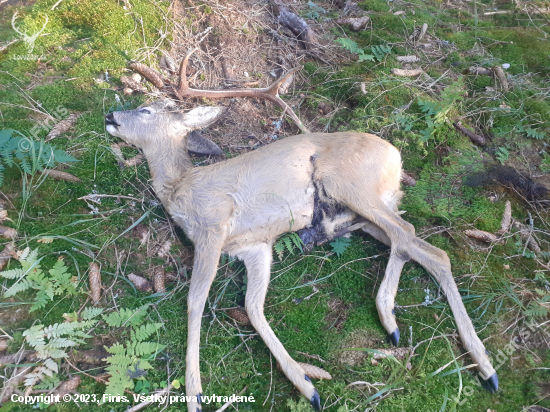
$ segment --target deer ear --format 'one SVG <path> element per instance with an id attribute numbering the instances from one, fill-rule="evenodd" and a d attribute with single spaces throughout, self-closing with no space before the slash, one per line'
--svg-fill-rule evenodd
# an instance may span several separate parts
<path id="1" fill-rule="evenodd" d="M 218 118 L 224 111 L 222 107 L 216 106 L 201 106 L 194 109 L 187 113 L 183 114 L 183 124 L 187 127 L 192 130 L 198 129 L 206 127 L 215 122 Z"/>
<path id="2" fill-rule="evenodd" d="M 161 99 L 153 102 L 149 104 L 144 104 L 139 107 L 151 107 L 157 110 L 162 111 L 162 110 L 175 109 L 176 105 L 174 101 L 167 99 Z"/>

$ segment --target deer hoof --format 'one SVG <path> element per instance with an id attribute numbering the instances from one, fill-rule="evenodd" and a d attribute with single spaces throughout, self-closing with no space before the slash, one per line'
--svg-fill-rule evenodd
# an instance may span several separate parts
<path id="1" fill-rule="evenodd" d="M 400 335 L 399 329 L 396 329 L 394 332 L 389 335 L 389 339 L 390 341 L 394 346 L 398 346 Z"/>
<path id="2" fill-rule="evenodd" d="M 321 411 L 321 402 L 320 397 L 317 390 L 315 389 L 314 388 L 314 393 L 311 399 L 311 404 L 315 411 Z"/>
<path id="3" fill-rule="evenodd" d="M 197 394 L 197 401 L 201 406 L 202 402 L 202 398 L 203 394 L 202 393 L 198 393 L 200 394 Z"/>
<path id="4" fill-rule="evenodd" d="M 494 373 L 490 378 L 485 381 L 489 391 L 493 393 L 495 393 L 498 389 L 499 382 L 498 379 L 497 373 Z"/>

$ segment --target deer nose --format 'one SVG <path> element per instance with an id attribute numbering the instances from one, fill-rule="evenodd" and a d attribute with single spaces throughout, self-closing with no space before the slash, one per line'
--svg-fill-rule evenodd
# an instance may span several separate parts
<path id="1" fill-rule="evenodd" d="M 121 126 L 119 125 L 121 124 L 116 121 L 113 113 L 111 113 L 105 116 L 105 123 L 106 125 L 110 125 Z"/>

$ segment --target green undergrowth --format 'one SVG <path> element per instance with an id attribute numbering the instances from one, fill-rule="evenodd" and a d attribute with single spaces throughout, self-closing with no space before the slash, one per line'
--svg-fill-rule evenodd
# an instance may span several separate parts
<path id="1" fill-rule="evenodd" d="M 371 58 L 358 63 L 358 52 L 335 72 L 313 60 L 305 63 L 304 107 L 316 110 L 321 101 L 335 105 L 334 114 L 319 121 L 326 130 L 377 133 L 400 149 L 405 170 L 417 179 L 415 187 L 406 187 L 401 209 L 420 235 L 449 254 L 455 278 L 472 321 L 493 357 L 518 333 L 513 329 L 502 333 L 518 316 L 523 320 L 530 304 L 548 284 L 548 277 L 525 251 L 517 235 L 490 251 L 471 248 L 462 234 L 466 228 L 497 232 L 507 199 L 512 201 L 513 216 L 525 223 L 530 211 L 520 196 L 497 185 L 470 185 L 468 179 L 497 163 L 516 167 L 526 152 L 534 174 L 549 173 L 544 149 L 550 125 L 547 93 L 549 42 L 521 13 L 476 18 L 472 8 L 447 9 L 439 1 L 396 4 L 380 0 L 369 0 L 358 3 L 372 17 L 372 28 L 357 34 L 346 29 L 331 32 L 336 39 L 346 37 Z M 0 93 L 2 126 L 29 136 L 39 117 L 25 108 L 30 98 L 51 114 L 60 107 L 80 115 L 72 131 L 55 139 L 55 144 L 79 160 L 64 169 L 82 180 L 77 183 L 48 179 L 33 193 L 17 228 L 19 248 L 39 249 L 43 273 L 62 264 L 70 276 L 71 295 L 41 297 L 39 305 L 6 328 L 13 337 L 8 350 L 13 353 L 26 341 L 23 332 L 39 322 L 46 326 L 62 322 L 64 314 L 75 314 L 87 301 L 88 267 L 95 258 L 100 262 L 104 290 L 112 286 L 101 304 L 110 314 L 122 308 L 135 311 L 147 304 L 153 304 L 142 320 L 152 328 L 147 338 L 157 343 L 145 370 L 130 359 L 131 326 L 109 325 L 103 316 L 89 336 L 101 336 L 106 347 L 119 342 L 120 365 L 134 373 L 131 381 L 122 373 L 115 389 L 132 388 L 141 393 L 185 376 L 190 240 L 172 246 L 172 261 L 147 253 L 132 230 L 139 223 L 157 228 L 166 223 L 166 214 L 147 188 L 150 175 L 146 165 L 120 169 L 109 145 L 119 141 L 105 133 L 102 117 L 110 111 L 138 107 L 143 98 L 124 99 L 114 88 L 130 59 L 146 59 L 146 48 L 166 49 L 171 29 L 165 18 L 169 3 L 141 0 L 131 1 L 131 10 L 112 0 L 64 0 L 52 11 L 55 0 L 45 0 L 20 10 L 19 24 L 31 31 L 42 26 L 44 12 L 49 15 L 48 34 L 37 39 L 34 52 L 47 57 L 39 62 L 12 59 L 26 50 L 21 41 L 0 53 Z M 290 237 L 274 254 L 271 283 L 265 305 L 266 318 L 292 358 L 312 364 L 331 372 L 333 380 L 314 382 L 330 412 L 374 409 L 378 411 L 516 411 L 540 401 L 550 359 L 548 349 L 517 350 L 498 370 L 501 390 L 494 395 L 476 385 L 474 369 L 462 369 L 473 363 L 454 336 L 457 326 L 437 285 L 417 264 L 406 264 L 399 286 L 396 311 L 402 346 L 422 342 L 408 366 L 406 360 L 383 359 L 374 364 L 369 357 L 350 356 L 343 348 L 372 349 L 390 348 L 376 310 L 375 299 L 389 256 L 389 248 L 359 233 L 338 245 L 327 244 L 305 254 Z M 204 394 L 226 395 L 245 391 L 257 401 L 239 404 L 239 410 L 299 412 L 311 409 L 278 368 L 267 347 L 252 328 L 235 323 L 223 309 L 244 305 L 247 281 L 243 264 L 223 257 L 206 305 L 201 332 L 201 369 Z M 429 32 L 442 40 L 443 59 L 425 70 L 442 88 L 435 94 L 410 81 L 390 75 L 392 68 L 402 67 L 395 57 L 409 51 L 400 42 L 422 22 L 429 23 Z M 169 295 L 144 293 L 135 289 L 120 272 L 117 261 L 124 263 L 124 273 L 142 274 L 151 266 L 166 264 L 166 272 L 180 272 L 180 282 L 168 286 Z M 511 90 L 494 97 L 486 89 L 496 86 L 493 78 L 461 75 L 472 64 L 487 67 L 508 62 Z M 14 221 L 1 223 L 15 228 L 23 203 L 20 172 L 8 167 L 0 190 L 9 197 L 14 206 L 4 206 Z M 32 287 L 0 301 L 1 320 L 17 309 L 30 308 L 38 295 Z M 450 124 L 459 117 L 466 126 L 490 125 L 486 147 L 475 146 Z M 83 375 L 80 393 L 103 394 L 107 386 Z M 100 405 L 80 405 L 82 410 L 123 411 L 128 405 L 108 403 Z M 0 42 L 16 38 L 8 18 L 0 23 Z M 93 349 L 98 342 L 84 336 L 78 349 Z M 32 85 L 32 73 L 50 76 L 53 80 Z M 95 194 L 116 195 L 93 202 L 89 196 Z M 11 411 L 31 410 L 31 406 L 12 405 Z M 127 158 L 138 153 L 135 149 L 123 148 Z M 185 410 L 185 406 L 176 403 L 166 410 Z M 223 406 L 219 403 L 204 408 L 207 412 Z M 40 130 L 36 137 L 46 138 L 47 130 Z M 350 385 L 354 382 L 368 382 L 371 386 Z M 50 410 L 72 409 L 57 405 Z M 121 260 L 121 250 L 131 253 Z M 549 408 L 547 398 L 539 403 Z M 395 15 L 402 7 L 406 15 Z M 365 82 L 365 94 L 358 84 Z"/>

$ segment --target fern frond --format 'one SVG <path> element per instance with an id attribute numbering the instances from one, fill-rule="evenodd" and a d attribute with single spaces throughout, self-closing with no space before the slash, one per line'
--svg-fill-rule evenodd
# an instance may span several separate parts
<path id="1" fill-rule="evenodd" d="M 134 341 L 141 342 L 149 338 L 153 334 L 161 328 L 163 324 L 161 323 L 150 323 L 145 325 L 142 325 L 138 328 L 134 328 L 131 332 L 131 340 Z"/>
<path id="2" fill-rule="evenodd" d="M 88 307 L 83 310 L 81 314 L 81 318 L 84 320 L 90 320 L 98 316 L 103 313 L 104 309 L 103 308 L 95 307 Z"/>

